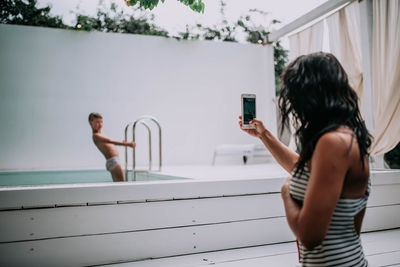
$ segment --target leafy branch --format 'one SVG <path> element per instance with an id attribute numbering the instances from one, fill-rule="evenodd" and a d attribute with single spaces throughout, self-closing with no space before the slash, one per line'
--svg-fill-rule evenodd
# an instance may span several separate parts
<path id="1" fill-rule="evenodd" d="M 68 28 L 68 26 L 63 23 L 61 18 L 57 16 L 50 16 L 50 8 L 49 6 L 42 8 L 36 8 L 37 2 L 36 0 L 21 1 L 23 0 L 0 0 L 0 23 L 16 24 L 21 25 L 25 25 L 40 26 L 58 28 Z"/>
<path id="2" fill-rule="evenodd" d="M 148 9 L 152 10 L 153 9 L 159 4 L 160 0 L 125 0 L 126 4 L 129 6 L 134 6 L 139 3 L 140 8 Z M 205 6 L 202 0 L 177 0 L 180 2 L 189 7 L 193 10 L 200 13 L 204 13 Z M 162 3 L 166 2 L 164 1 L 166 0 L 161 0 Z"/>
<path id="3" fill-rule="evenodd" d="M 154 15 L 149 16 L 143 12 L 143 10 L 139 7 L 134 8 L 135 14 L 127 15 L 122 10 L 118 10 L 116 3 L 112 3 L 109 9 L 104 7 L 98 8 L 96 17 L 92 17 L 80 14 L 76 14 L 76 23 L 74 29 L 88 31 L 114 32 L 123 33 L 150 35 L 169 37 L 168 32 L 152 23 L 154 19 Z"/>

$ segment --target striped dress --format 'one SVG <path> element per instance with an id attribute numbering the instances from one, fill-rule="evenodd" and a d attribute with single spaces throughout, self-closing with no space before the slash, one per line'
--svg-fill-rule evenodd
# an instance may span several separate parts
<path id="1" fill-rule="evenodd" d="M 368 188 L 365 195 L 361 198 L 357 199 L 350 199 L 340 198 L 332 216 L 328 231 L 326 236 L 322 243 L 311 250 L 307 249 L 299 242 L 299 255 L 302 266 L 369 266 L 365 258 L 362 247 L 360 238 L 354 227 L 354 216 L 360 212 L 366 206 L 371 186 L 369 179 Z M 290 185 L 290 195 L 298 202 L 302 203 L 304 199 L 310 173 L 306 166 L 301 174 L 292 173 L 292 177 Z"/>

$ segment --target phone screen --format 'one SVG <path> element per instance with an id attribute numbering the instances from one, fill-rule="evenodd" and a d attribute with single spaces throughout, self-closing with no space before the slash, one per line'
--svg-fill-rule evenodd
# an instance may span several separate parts
<path id="1" fill-rule="evenodd" d="M 243 98 L 243 123 L 245 124 L 249 124 L 249 123 L 252 119 L 256 117 L 256 113 L 255 98 Z"/>

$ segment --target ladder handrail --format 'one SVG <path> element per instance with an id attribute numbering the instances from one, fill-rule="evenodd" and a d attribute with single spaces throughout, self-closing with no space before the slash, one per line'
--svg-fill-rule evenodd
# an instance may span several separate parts
<path id="1" fill-rule="evenodd" d="M 128 181 L 128 167 L 127 169 L 128 163 L 127 164 L 128 157 L 127 151 L 127 147 L 126 145 L 124 149 L 125 151 L 125 181 Z M 129 126 L 133 123 L 128 123 L 125 128 L 124 135 L 124 141 L 127 142 L 127 134 Z"/>
<path id="2" fill-rule="evenodd" d="M 140 124 L 144 125 L 147 129 L 148 130 L 149 144 L 149 170 L 151 170 L 152 166 L 152 157 L 151 134 L 151 130 L 149 126 L 145 122 L 141 121 L 138 121 L 134 123 L 132 127 L 132 139 L 134 143 L 135 141 L 135 132 L 136 124 Z M 136 166 L 135 155 L 135 149 L 133 149 L 133 155 L 132 153 L 133 159 L 133 166 L 132 164 L 133 170 L 134 170 Z"/>
<path id="3" fill-rule="evenodd" d="M 152 162 L 152 158 L 151 139 L 151 132 L 150 128 L 146 123 L 141 121 L 139 123 L 145 126 L 148 132 L 149 144 L 149 163 L 150 169 L 151 171 Z M 128 161 L 127 163 L 128 157 L 127 148 L 125 145 L 125 180 L 128 181 Z M 127 142 L 127 134 L 129 127 L 130 126 L 134 124 L 132 123 L 130 123 L 126 126 L 125 131 L 125 142 Z M 133 142 L 135 141 L 134 132 L 133 134 L 133 139 L 132 137 Z M 134 156 L 135 156 L 134 152 L 133 155 Z M 135 150 L 135 148 L 132 149 Z M 135 167 L 134 165 L 133 168 Z M 132 131 L 133 133 L 133 130 Z"/>
<path id="4" fill-rule="evenodd" d="M 133 123 L 129 123 L 125 128 L 125 141 L 127 141 L 127 135 L 129 127 L 130 126 L 132 125 L 132 138 L 134 143 L 135 141 L 135 133 L 137 124 L 142 124 L 147 128 L 149 136 L 149 172 L 152 168 L 152 159 L 151 134 L 151 130 L 147 123 L 144 121 L 149 120 L 153 122 L 157 125 L 159 132 L 159 167 L 158 171 L 161 171 L 162 163 L 162 140 L 161 136 L 162 134 L 161 127 L 157 119 L 152 116 L 142 116 Z M 135 148 L 133 148 L 132 157 L 132 180 L 136 182 L 136 161 Z M 125 173 L 126 181 L 128 181 L 128 160 L 127 147 L 125 147 Z"/>

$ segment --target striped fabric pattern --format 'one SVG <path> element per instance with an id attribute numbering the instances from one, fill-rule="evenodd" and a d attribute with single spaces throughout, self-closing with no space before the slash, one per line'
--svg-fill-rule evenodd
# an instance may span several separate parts
<path id="1" fill-rule="evenodd" d="M 332 217 L 327 234 L 323 242 L 319 245 L 311 250 L 306 249 L 299 241 L 299 251 L 302 266 L 369 266 L 364 255 L 360 239 L 354 227 L 354 216 L 360 212 L 366 206 L 371 186 L 369 180 L 367 192 L 364 197 L 357 199 L 348 199 L 340 198 L 338 202 Z M 310 174 L 309 170 L 306 166 L 301 174 L 293 172 L 290 187 L 290 195 L 301 204 L 303 202 Z"/>

